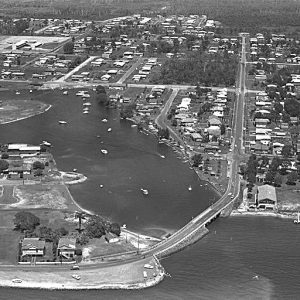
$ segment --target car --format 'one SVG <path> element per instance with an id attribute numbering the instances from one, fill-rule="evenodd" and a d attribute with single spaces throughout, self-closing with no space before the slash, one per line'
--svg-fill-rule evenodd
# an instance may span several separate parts
<path id="1" fill-rule="evenodd" d="M 79 275 L 75 274 L 73 274 L 72 277 L 77 280 L 80 280 L 81 278 Z"/>
<path id="2" fill-rule="evenodd" d="M 73 265 L 71 268 L 71 270 L 78 270 L 81 268 L 77 265 Z"/>

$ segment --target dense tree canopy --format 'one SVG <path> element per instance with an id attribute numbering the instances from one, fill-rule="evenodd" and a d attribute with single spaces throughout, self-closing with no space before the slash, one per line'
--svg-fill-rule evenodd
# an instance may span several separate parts
<path id="1" fill-rule="evenodd" d="M 38 217 L 31 213 L 26 211 L 21 211 L 16 214 L 14 220 L 15 229 L 18 230 L 22 231 L 20 232 L 29 231 L 34 231 L 35 228 L 40 224 L 40 220 Z"/>
<path id="2" fill-rule="evenodd" d="M 229 86 L 235 84 L 237 67 L 237 59 L 235 56 L 229 57 L 224 57 L 220 55 L 210 56 L 212 55 L 205 54 L 198 52 L 193 52 L 185 59 L 178 59 L 174 58 L 166 61 L 162 66 L 161 70 L 161 74 L 159 78 L 154 78 L 153 81 L 161 82 L 165 84 L 180 83 L 200 84 L 208 86 L 213 86 L 222 85 Z"/>

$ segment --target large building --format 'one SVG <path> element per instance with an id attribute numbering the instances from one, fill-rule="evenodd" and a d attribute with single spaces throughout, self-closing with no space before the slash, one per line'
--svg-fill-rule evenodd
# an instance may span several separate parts
<path id="1" fill-rule="evenodd" d="M 256 198 L 257 206 L 258 209 L 271 209 L 273 210 L 277 208 L 277 201 L 276 190 L 274 186 L 269 185 L 265 184 L 267 185 L 258 186 Z"/>

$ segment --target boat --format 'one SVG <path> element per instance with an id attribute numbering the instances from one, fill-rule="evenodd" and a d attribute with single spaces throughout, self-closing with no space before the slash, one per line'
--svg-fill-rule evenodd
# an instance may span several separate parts
<path id="1" fill-rule="evenodd" d="M 101 188 L 105 187 L 101 184 L 100 187 Z"/>
<path id="2" fill-rule="evenodd" d="M 136 124 L 132 124 L 131 127 L 133 128 L 138 126 Z"/>
<path id="3" fill-rule="evenodd" d="M 164 155 L 160 155 L 161 158 L 165 159 L 165 156 Z"/>
<path id="4" fill-rule="evenodd" d="M 104 149 L 101 149 L 101 152 L 104 154 L 108 154 L 108 151 Z"/>
<path id="5" fill-rule="evenodd" d="M 110 128 L 109 127 L 107 131 L 110 132 L 113 130 Z"/>
<path id="6" fill-rule="evenodd" d="M 191 184 L 188 188 L 189 191 L 193 191 L 192 190 Z"/>
<path id="7" fill-rule="evenodd" d="M 152 269 L 155 267 L 150 264 L 146 264 L 145 263 L 144 268 L 148 269 Z"/>
<path id="8" fill-rule="evenodd" d="M 20 92 L 18 91 L 16 91 L 16 95 L 20 95 Z"/>
<path id="9" fill-rule="evenodd" d="M 51 143 L 47 141 L 42 141 L 42 145 L 49 146 L 50 148 L 51 144 Z"/>
<path id="10" fill-rule="evenodd" d="M 88 114 L 90 112 L 88 110 L 84 110 L 83 113 L 84 114 Z"/>
<path id="11" fill-rule="evenodd" d="M 67 124 L 67 122 L 62 120 L 57 122 L 60 124 Z"/>
<path id="12" fill-rule="evenodd" d="M 147 189 L 145 189 L 141 188 L 141 190 L 144 195 L 148 195 L 149 193 Z"/>
<path id="13" fill-rule="evenodd" d="M 102 119 L 103 124 L 104 123 L 108 122 L 108 120 L 104 118 L 105 119 Z"/>
<path id="14" fill-rule="evenodd" d="M 75 168 L 74 167 L 73 172 L 77 172 L 77 169 Z"/>
<path id="15" fill-rule="evenodd" d="M 22 283 L 22 280 L 17 278 L 11 280 L 13 281 L 11 282 L 16 283 Z"/>
<path id="16" fill-rule="evenodd" d="M 90 95 L 88 94 L 83 93 L 81 96 L 83 98 L 90 98 Z"/>
<path id="17" fill-rule="evenodd" d="M 91 106 L 91 103 L 89 102 L 85 102 L 84 101 L 83 106 Z"/>
<path id="18" fill-rule="evenodd" d="M 29 90 L 29 94 L 30 93 L 34 92 L 31 90 L 33 89 Z"/>
<path id="19" fill-rule="evenodd" d="M 297 215 L 297 219 L 294 220 L 295 225 L 296 224 L 299 224 L 300 222 L 300 215 L 298 211 Z"/>
<path id="20" fill-rule="evenodd" d="M 122 229 L 126 229 L 127 225 L 125 224 L 124 223 L 121 227 Z"/>
<path id="21" fill-rule="evenodd" d="M 80 280 L 81 278 L 79 275 L 75 274 L 73 274 L 72 277 L 77 280 Z"/>
<path id="22" fill-rule="evenodd" d="M 68 95 L 68 91 L 64 91 L 63 94 L 64 95 Z"/>

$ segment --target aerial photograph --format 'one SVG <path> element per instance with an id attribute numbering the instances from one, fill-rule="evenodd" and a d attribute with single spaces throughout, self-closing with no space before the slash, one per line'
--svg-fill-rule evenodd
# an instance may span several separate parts
<path id="1" fill-rule="evenodd" d="M 0 300 L 94 300 L 98 299 L 219 300 L 295 300 L 300 298 L 300 0 L 0 0 L 0 292 Z"/>

